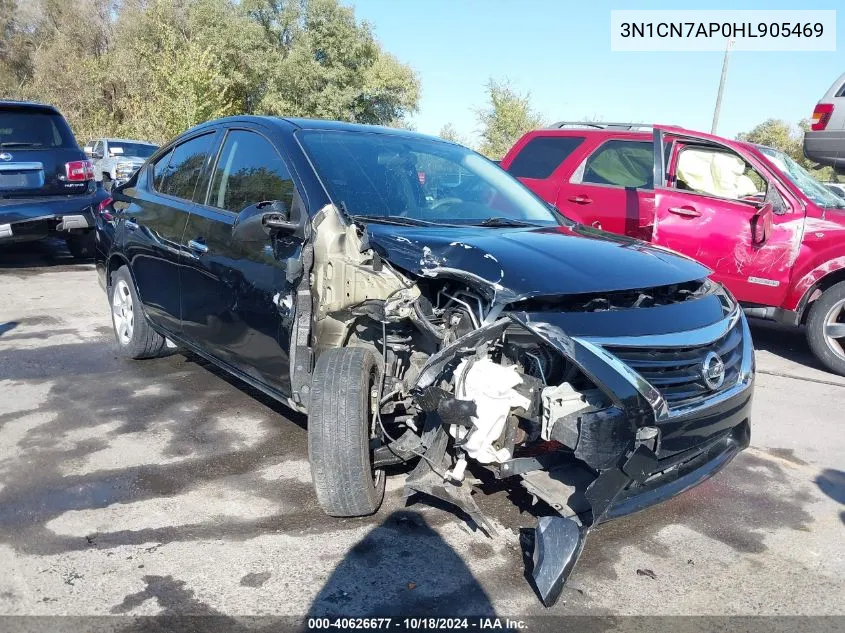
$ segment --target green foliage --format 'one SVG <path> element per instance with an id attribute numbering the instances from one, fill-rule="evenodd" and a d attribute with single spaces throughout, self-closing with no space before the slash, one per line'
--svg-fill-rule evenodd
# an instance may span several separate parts
<path id="1" fill-rule="evenodd" d="M 816 165 L 813 161 L 808 160 L 803 152 L 803 135 L 809 128 L 809 122 L 805 120 L 800 121 L 797 128 L 783 120 L 775 119 L 769 119 L 755 127 L 747 133 L 741 133 L 736 137 L 741 140 L 774 148 L 784 152 L 805 168 L 815 177 L 823 183 L 834 179 L 833 169 L 828 167 L 818 170 L 814 169 Z"/>
<path id="2" fill-rule="evenodd" d="M 441 128 L 438 136 L 446 140 L 466 146 L 469 146 L 469 141 L 459 133 L 452 123 L 448 123 Z"/>
<path id="3" fill-rule="evenodd" d="M 161 142 L 204 120 L 240 113 L 331 118 L 368 123 L 402 125 L 406 116 L 416 111 L 420 86 L 415 72 L 381 49 L 368 24 L 356 20 L 353 10 L 334 0 L 24 0 L 0 0 L 0 79 L 4 95 L 53 103 L 66 115 L 80 140 L 96 136 L 118 135 Z"/>
<path id="4" fill-rule="evenodd" d="M 500 82 L 490 79 L 487 85 L 489 104 L 475 111 L 480 127 L 481 144 L 478 151 L 492 159 L 500 159 L 525 132 L 541 127 L 545 124 L 543 118 L 531 108 L 529 94 L 521 94 L 512 89 L 508 82 Z"/>

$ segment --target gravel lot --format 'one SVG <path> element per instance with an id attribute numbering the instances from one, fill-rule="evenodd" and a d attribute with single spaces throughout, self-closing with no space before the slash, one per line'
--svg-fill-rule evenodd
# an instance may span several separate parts
<path id="1" fill-rule="evenodd" d="M 75 264 L 57 243 L 0 249 L 0 571 L 0 614 L 320 614 L 354 615 L 391 613 L 524 615 L 544 612 L 523 574 L 519 528 L 534 525 L 519 489 L 485 489 L 479 504 L 501 527 L 495 539 L 472 532 L 449 511 L 403 500 L 401 476 L 391 478 L 383 509 L 372 518 L 349 520 L 330 519 L 318 509 L 310 484 L 304 419 L 194 357 L 179 354 L 153 361 L 131 362 L 116 358 L 107 304 L 92 264 Z M 595 530 L 554 614 L 845 614 L 845 380 L 816 369 L 800 333 L 768 326 L 754 325 L 759 371 L 752 428 L 752 447 L 715 478 L 671 502 Z"/>

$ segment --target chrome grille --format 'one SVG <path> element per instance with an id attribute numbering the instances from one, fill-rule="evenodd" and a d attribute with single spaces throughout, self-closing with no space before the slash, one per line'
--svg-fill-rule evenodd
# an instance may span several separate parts
<path id="1" fill-rule="evenodd" d="M 658 347 L 652 348 L 606 345 L 604 347 L 640 375 L 659 391 L 670 407 L 689 404 L 734 386 L 738 381 L 742 359 L 743 329 L 739 320 L 722 336 L 709 344 L 685 347 Z M 725 378 L 723 384 L 716 390 L 711 390 L 704 381 L 702 371 L 705 359 L 710 352 L 714 352 L 722 359 L 725 369 Z M 684 335 L 679 334 L 679 339 Z"/>

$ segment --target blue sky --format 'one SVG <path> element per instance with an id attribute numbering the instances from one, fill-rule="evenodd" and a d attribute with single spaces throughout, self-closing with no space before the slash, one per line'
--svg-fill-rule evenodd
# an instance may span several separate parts
<path id="1" fill-rule="evenodd" d="M 722 52 L 640 53 L 610 51 L 610 9 L 837 9 L 837 52 L 732 52 L 718 133 L 732 137 L 773 116 L 793 122 L 809 117 L 816 102 L 845 69 L 845 5 L 842 0 L 717 2 L 688 3 L 642 1 L 635 3 L 590 1 L 536 0 L 352 0 L 358 16 L 370 22 L 381 45 L 418 72 L 423 87 L 420 109 L 412 121 L 420 132 L 435 134 L 449 121 L 466 137 L 473 138 L 478 128 L 473 108 L 484 104 L 484 85 L 490 77 L 509 80 L 518 91 L 530 92 L 533 104 L 548 120 L 599 118 L 603 120 L 656 122 L 709 131 L 722 63 Z"/>

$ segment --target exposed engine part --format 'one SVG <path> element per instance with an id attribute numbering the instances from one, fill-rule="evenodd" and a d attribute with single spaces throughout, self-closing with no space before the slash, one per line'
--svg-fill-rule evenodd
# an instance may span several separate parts
<path id="1" fill-rule="evenodd" d="M 511 458 L 512 453 L 499 442 L 511 410 L 517 408 L 528 409 L 532 402 L 513 388 L 523 382 L 515 366 L 503 366 L 486 357 L 479 359 L 463 359 L 454 371 L 456 384 L 455 391 L 458 398 L 473 401 L 477 408 L 477 414 L 472 419 L 475 428 L 469 429 L 456 425 L 450 426 L 449 432 L 457 441 L 468 456 L 481 463 L 504 462 Z"/>
<path id="2" fill-rule="evenodd" d="M 547 441 L 552 439 L 552 427 L 560 420 L 592 408 L 600 408 L 606 405 L 606 399 L 598 389 L 583 391 L 576 390 L 570 383 L 565 382 L 559 385 L 546 387 L 542 391 L 542 397 L 543 407 L 541 425 L 541 438 Z M 577 427 L 572 429 L 573 435 L 571 441 L 563 441 L 564 444 L 574 449 L 577 445 L 578 431 Z M 556 439 L 567 438 L 566 434 L 558 433 Z"/>

